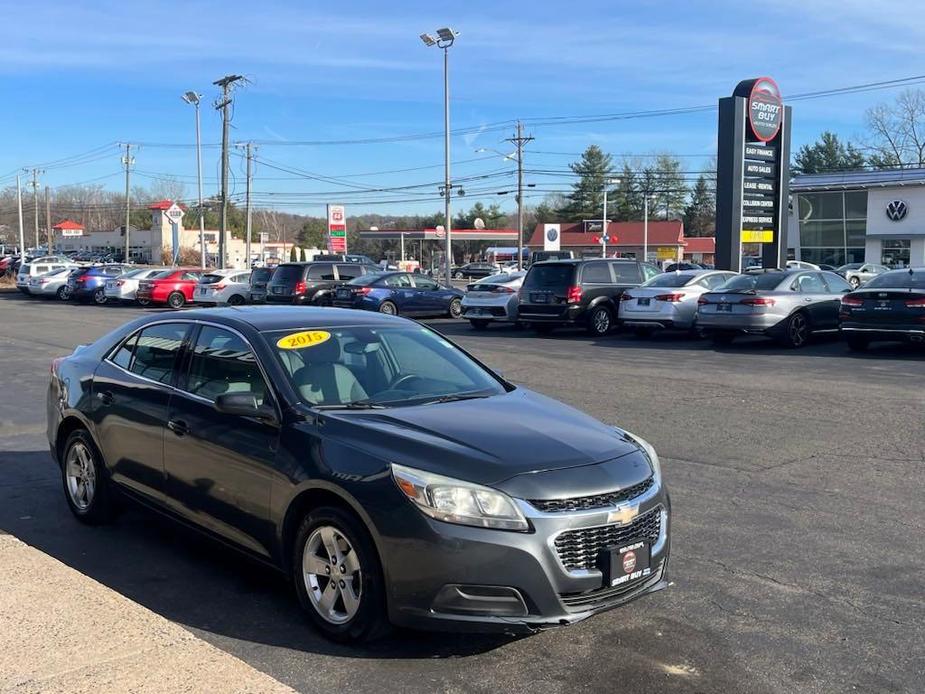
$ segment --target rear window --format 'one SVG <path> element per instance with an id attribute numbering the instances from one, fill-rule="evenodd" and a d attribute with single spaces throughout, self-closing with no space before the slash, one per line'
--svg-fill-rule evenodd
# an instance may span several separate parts
<path id="1" fill-rule="evenodd" d="M 154 275 L 149 279 L 166 279 L 172 277 L 176 271 L 171 269 L 172 270 L 164 270 Z"/>
<path id="2" fill-rule="evenodd" d="M 351 280 L 360 277 L 364 274 L 364 269 L 361 265 L 355 264 L 339 264 L 337 267 L 338 274 L 341 280 Z"/>
<path id="3" fill-rule="evenodd" d="M 384 273 L 371 273 L 355 278 L 348 282 L 349 285 L 358 286 L 369 286 L 373 284 L 384 276 Z"/>
<path id="4" fill-rule="evenodd" d="M 696 280 L 697 276 L 673 273 L 665 273 L 648 280 L 640 286 L 645 287 L 662 287 L 669 288 L 682 287 Z"/>
<path id="5" fill-rule="evenodd" d="M 279 265 L 273 273 L 272 278 L 272 282 L 279 284 L 290 284 L 302 280 L 303 266 L 299 265 Z"/>
<path id="6" fill-rule="evenodd" d="M 214 284 L 219 282 L 223 279 L 223 275 L 213 274 L 205 274 L 200 280 L 200 284 L 206 285 L 210 284 Z"/>
<path id="7" fill-rule="evenodd" d="M 762 290 L 771 290 L 776 288 L 788 275 L 780 272 L 772 272 L 768 273 L 760 273 L 739 275 L 731 279 L 716 290 L 720 291 L 739 291 Z"/>
<path id="8" fill-rule="evenodd" d="M 900 270 L 898 271 L 892 271 L 881 274 L 873 278 L 864 285 L 864 289 L 871 288 L 900 288 L 925 289 L 925 272 L 917 272 L 911 273 L 907 270 Z"/>
<path id="9" fill-rule="evenodd" d="M 267 282 L 272 275 L 273 274 L 273 270 L 269 268 L 260 268 L 253 270 L 250 281 L 256 283 L 261 282 Z"/>
<path id="10" fill-rule="evenodd" d="M 524 281 L 523 287 L 528 288 L 552 288 L 568 286 L 572 284 L 572 279 L 574 275 L 575 265 L 571 264 L 557 264 L 546 263 L 539 265 L 534 265 L 529 271 Z"/>

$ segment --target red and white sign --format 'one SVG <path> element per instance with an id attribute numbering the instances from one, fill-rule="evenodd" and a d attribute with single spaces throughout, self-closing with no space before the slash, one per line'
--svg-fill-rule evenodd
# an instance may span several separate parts
<path id="1" fill-rule="evenodd" d="M 184 211 L 182 209 L 178 204 L 174 203 L 163 213 L 174 223 L 179 223 L 182 219 L 184 215 Z"/>
<path id="2" fill-rule="evenodd" d="M 333 205 L 329 204 L 327 207 L 328 231 L 327 236 L 327 246 L 329 252 L 340 253 L 346 253 L 347 249 L 346 236 L 346 218 L 344 205 Z"/>
<path id="3" fill-rule="evenodd" d="M 622 558 L 622 564 L 624 572 L 628 574 L 632 573 L 635 568 L 636 564 L 636 556 L 635 552 L 631 551 L 627 551 Z"/>

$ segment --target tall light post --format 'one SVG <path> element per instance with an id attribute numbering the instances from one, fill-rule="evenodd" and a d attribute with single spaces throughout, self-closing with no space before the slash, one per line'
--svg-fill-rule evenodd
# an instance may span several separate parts
<path id="1" fill-rule="evenodd" d="M 603 191 L 603 213 L 601 238 L 602 248 L 602 258 L 606 257 L 607 224 L 607 205 L 608 187 L 614 185 L 618 185 L 621 183 L 621 179 L 613 178 L 605 179 Z"/>
<path id="2" fill-rule="evenodd" d="M 649 200 L 651 196 L 654 200 L 655 196 L 645 191 L 644 196 L 644 232 L 643 255 L 643 262 L 648 262 L 648 220 Z"/>
<path id="3" fill-rule="evenodd" d="M 427 33 L 421 34 L 420 38 L 427 47 L 436 46 L 444 51 L 444 114 L 445 136 L 444 144 L 445 154 L 445 180 L 443 190 L 445 202 L 445 277 L 447 286 L 451 285 L 452 248 L 451 231 L 451 204 L 452 186 L 450 180 L 450 127 L 449 104 L 448 57 L 448 50 L 453 44 L 459 32 L 444 26 L 436 31 L 436 38 Z"/>
<path id="4" fill-rule="evenodd" d="M 201 95 L 193 91 L 188 91 L 181 97 L 186 103 L 194 105 L 195 109 L 196 137 L 196 148 L 198 191 L 198 207 L 199 219 L 201 258 L 201 269 L 205 269 L 206 265 L 206 252 L 204 228 L 203 192 L 202 175 L 201 152 L 200 106 Z"/>

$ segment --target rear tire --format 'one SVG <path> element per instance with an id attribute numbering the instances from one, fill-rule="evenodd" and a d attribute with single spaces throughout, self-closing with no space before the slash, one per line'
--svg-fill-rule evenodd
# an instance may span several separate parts
<path id="1" fill-rule="evenodd" d="M 145 307 L 151 304 L 149 299 L 136 299 L 137 302 L 140 306 Z"/>
<path id="2" fill-rule="evenodd" d="M 810 324 L 806 316 L 801 312 L 797 312 L 788 317 L 785 327 L 784 334 L 781 339 L 782 344 L 790 348 L 797 349 L 803 347 L 808 341 L 811 334 Z"/>
<path id="3" fill-rule="evenodd" d="M 852 336 L 854 335 L 846 337 L 847 345 L 851 351 L 860 352 L 866 351 L 868 349 L 870 342 L 869 338 L 862 336 Z"/>
<path id="4" fill-rule="evenodd" d="M 604 336 L 610 331 L 613 326 L 611 311 L 606 306 L 598 306 L 592 310 L 588 317 L 587 332 L 593 336 L 598 337 Z"/>
<path id="5" fill-rule="evenodd" d="M 489 325 L 489 321 L 482 319 L 470 319 L 469 321 L 473 329 L 480 331 L 483 331 L 487 329 Z"/>
<path id="6" fill-rule="evenodd" d="M 370 641 L 385 634 L 390 628 L 386 612 L 385 587 L 380 560 L 368 531 L 353 515 L 337 507 L 320 507 L 313 510 L 303 519 L 296 536 L 291 555 L 291 573 L 300 605 L 308 618 L 325 637 L 341 643 Z"/>
<path id="7" fill-rule="evenodd" d="M 105 295 L 105 288 L 98 288 L 93 295 L 93 301 L 98 305 L 105 305 L 107 302 L 107 298 Z"/>
<path id="8" fill-rule="evenodd" d="M 398 315 L 398 308 L 393 302 L 386 300 L 381 303 L 379 307 L 379 312 L 388 315 Z"/>
<path id="9" fill-rule="evenodd" d="M 115 508 L 106 470 L 100 454 L 87 431 L 79 429 L 70 434 L 64 446 L 61 467 L 62 478 L 66 501 L 72 513 L 80 522 L 91 525 L 103 524 L 111 521 L 115 514 Z"/>
<path id="10" fill-rule="evenodd" d="M 56 296 L 58 300 L 64 301 L 68 301 L 69 295 L 68 288 L 65 286 L 61 286 L 56 292 Z"/>
<path id="11" fill-rule="evenodd" d="M 228 304 L 231 306 L 239 306 L 243 305 L 247 302 L 244 297 L 236 294 L 228 298 Z"/>
<path id="12" fill-rule="evenodd" d="M 186 303 L 186 299 L 184 295 L 180 292 L 172 292 L 167 298 L 167 303 L 170 308 L 174 309 L 178 309 L 183 307 Z"/>
<path id="13" fill-rule="evenodd" d="M 853 289 L 857 289 L 860 285 L 861 283 L 859 278 L 855 276 L 852 276 L 849 281 L 849 283 Z"/>

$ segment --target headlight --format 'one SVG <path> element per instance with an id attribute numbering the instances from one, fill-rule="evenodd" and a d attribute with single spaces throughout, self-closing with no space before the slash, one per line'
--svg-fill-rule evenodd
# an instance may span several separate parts
<path id="1" fill-rule="evenodd" d="M 392 476 L 401 491 L 426 515 L 445 522 L 488 528 L 521 531 L 529 530 L 528 523 L 511 498 L 501 492 L 482 486 L 399 465 L 392 463 Z"/>
<path id="2" fill-rule="evenodd" d="M 661 475 L 660 462 L 657 454 L 654 448 L 645 440 L 638 436 L 624 430 L 619 430 L 624 434 L 637 443 L 645 452 L 650 462 L 655 480 L 656 485 L 661 485 Z"/>

